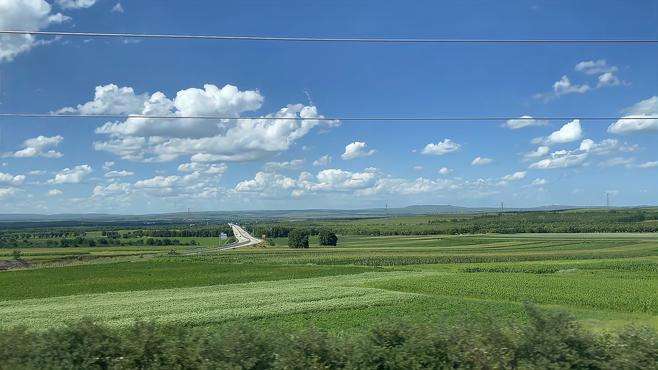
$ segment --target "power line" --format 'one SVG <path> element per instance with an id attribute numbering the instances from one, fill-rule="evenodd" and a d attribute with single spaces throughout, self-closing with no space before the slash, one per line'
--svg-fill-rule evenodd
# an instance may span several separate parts
<path id="1" fill-rule="evenodd" d="M 539 116 L 530 118 L 514 116 L 474 116 L 470 117 L 462 116 L 438 116 L 434 117 L 426 116 L 421 117 L 403 116 L 398 117 L 388 116 L 379 116 L 357 117 L 351 116 L 315 117 L 273 117 L 269 116 L 261 117 L 239 117 L 204 115 L 176 116 L 131 114 L 68 114 L 46 113 L 30 113 L 6 112 L 0 114 L 0 118 L 80 118 L 87 119 L 100 118 L 123 119 L 177 119 L 220 120 L 236 120 L 240 121 L 251 120 L 290 120 L 313 121 L 387 121 L 430 122 L 435 121 L 439 122 L 452 121 L 492 121 L 525 120 L 560 121 L 577 119 L 591 121 L 632 120 L 658 120 L 658 116 L 626 116 L 620 117 L 604 116 Z"/>
<path id="2" fill-rule="evenodd" d="M 120 38 L 161 39 L 186 40 L 246 41 L 318 43 L 362 43 L 385 44 L 658 44 L 658 39 L 606 39 L 584 38 L 568 39 L 548 38 L 526 39 L 513 38 L 509 39 L 479 38 L 401 38 L 355 37 L 298 37 L 276 36 L 236 35 L 209 35 L 173 34 L 122 33 L 86 32 L 42 31 L 15 30 L 0 30 L 0 34 L 9 35 L 25 35 L 89 37 Z"/>

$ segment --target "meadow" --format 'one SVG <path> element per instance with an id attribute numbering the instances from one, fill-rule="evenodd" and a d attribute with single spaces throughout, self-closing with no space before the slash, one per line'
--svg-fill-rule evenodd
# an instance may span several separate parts
<path id="1" fill-rule="evenodd" d="M 320 247 L 312 236 L 310 249 L 289 249 L 284 238 L 272 238 L 273 246 L 217 251 L 215 238 L 196 238 L 199 244 L 172 247 L 124 246 L 81 248 L 24 248 L 24 257 L 36 262 L 31 267 L 0 272 L 0 328 L 23 326 L 38 331 L 63 327 L 72 322 L 87 318 L 116 328 L 128 327 L 137 320 L 153 321 L 166 326 L 218 328 L 237 323 L 248 323 L 265 328 L 305 328 L 310 325 L 335 333 L 359 332 L 382 322 L 401 320 L 416 324 L 502 321 L 523 324 L 528 318 L 523 303 L 530 302 L 550 311 L 568 311 L 587 327 L 597 331 L 616 329 L 632 324 L 658 328 L 658 237 L 654 233 L 562 234 L 518 234 L 390 236 L 340 235 L 337 247 Z M 63 255 L 91 255 L 93 259 L 59 259 Z M 9 258 L 11 250 L 0 250 Z"/>

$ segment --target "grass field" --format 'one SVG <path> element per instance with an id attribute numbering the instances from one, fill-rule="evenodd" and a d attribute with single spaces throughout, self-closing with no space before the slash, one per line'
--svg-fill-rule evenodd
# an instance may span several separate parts
<path id="1" fill-rule="evenodd" d="M 81 262 L 74 265 L 0 272 L 0 327 L 22 325 L 37 329 L 63 326 L 66 322 L 88 317 L 116 326 L 125 326 L 136 320 L 153 320 L 168 324 L 192 326 L 218 326 L 237 321 L 248 321 L 264 326 L 305 327 L 311 324 L 333 331 L 350 331 L 396 318 L 418 323 L 496 320 L 525 321 L 523 302 L 533 302 L 550 309 L 566 309 L 592 328 L 603 329 L 635 324 L 658 327 L 658 241 L 655 234 L 564 234 L 524 235 L 371 237 L 341 236 L 338 248 L 313 246 L 307 250 L 288 249 L 284 239 L 275 240 L 276 247 L 258 248 L 220 252 L 208 247 L 212 240 L 205 241 L 206 247 L 180 247 L 181 254 L 168 257 L 163 248 L 152 248 L 149 257 L 138 247 L 88 248 L 84 252 L 100 256 L 124 256 L 120 258 L 99 258 L 93 263 Z M 83 252 L 44 248 L 28 251 L 32 258 L 54 254 Z"/>

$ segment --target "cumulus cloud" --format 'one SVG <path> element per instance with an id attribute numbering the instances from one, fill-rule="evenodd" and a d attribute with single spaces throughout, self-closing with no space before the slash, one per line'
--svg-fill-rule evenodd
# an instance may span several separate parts
<path id="1" fill-rule="evenodd" d="M 631 107 L 624 110 L 626 115 L 608 127 L 608 132 L 616 134 L 625 134 L 658 131 L 658 96 L 654 96 L 636 104 Z"/>
<path id="2" fill-rule="evenodd" d="M 0 184 L 3 184 L 13 186 L 19 186 L 23 184 L 27 176 L 23 175 L 13 175 L 6 173 L 0 172 Z"/>
<path id="3" fill-rule="evenodd" d="M 58 189 L 52 189 L 48 191 L 47 194 L 50 197 L 54 197 L 59 196 L 63 194 L 63 191 L 62 191 Z"/>
<path id="4" fill-rule="evenodd" d="M 20 191 L 19 189 L 11 187 L 3 187 L 5 188 L 0 188 L 0 199 L 3 199 L 12 197 L 18 194 Z"/>
<path id="5" fill-rule="evenodd" d="M 476 166 L 482 166 L 487 165 L 493 162 L 493 159 L 485 157 L 482 157 L 478 156 L 472 160 L 471 165 Z"/>
<path id="6" fill-rule="evenodd" d="M 449 167 L 441 167 L 438 172 L 442 175 L 447 175 L 453 172 L 453 170 L 448 168 Z"/>
<path id="7" fill-rule="evenodd" d="M 597 88 L 599 88 L 609 86 L 616 86 L 621 84 L 622 83 L 620 79 L 615 75 L 611 72 L 607 72 L 605 73 L 600 75 L 598 78 Z"/>
<path id="8" fill-rule="evenodd" d="M 614 157 L 606 160 L 600 163 L 599 162 L 599 166 L 604 167 L 611 167 L 622 166 L 631 167 L 635 160 L 634 158 Z"/>
<path id="9" fill-rule="evenodd" d="M 538 148 L 533 151 L 528 152 L 524 154 L 524 159 L 529 160 L 543 157 L 549 154 L 550 150 L 550 147 L 546 146 L 539 146 Z"/>
<path id="10" fill-rule="evenodd" d="M 548 184 L 548 181 L 545 179 L 541 178 L 537 178 L 533 180 L 531 184 L 533 186 L 540 186 L 538 187 L 544 186 Z"/>
<path id="11" fill-rule="evenodd" d="M 58 146 L 63 141 L 63 137 L 59 135 L 50 137 L 42 136 L 28 139 L 23 142 L 22 149 L 10 154 L 10 156 L 17 158 L 30 158 L 34 157 L 55 158 L 59 158 L 63 156 L 62 153 L 50 148 Z"/>
<path id="12" fill-rule="evenodd" d="M 97 1 L 98 0 L 57 0 L 57 4 L 61 7 L 65 9 L 79 9 L 88 8 L 94 5 Z"/>
<path id="13" fill-rule="evenodd" d="M 572 83 L 568 77 L 565 74 L 560 80 L 556 81 L 553 85 L 553 92 L 557 97 L 564 95 L 576 93 L 581 94 L 588 92 L 591 88 L 589 85 L 585 84 L 580 85 Z"/>
<path id="14" fill-rule="evenodd" d="M 654 168 L 658 168 L 658 161 L 648 161 L 650 162 L 645 162 L 638 165 L 637 166 L 638 168 L 647 169 Z"/>
<path id="15" fill-rule="evenodd" d="M 120 183 L 116 182 L 105 186 L 99 185 L 95 186 L 92 192 L 92 197 L 96 198 L 123 195 L 131 194 L 132 190 L 131 184 L 127 183 Z"/>
<path id="16" fill-rule="evenodd" d="M 323 120 L 316 107 L 293 103 L 276 112 L 251 119 L 237 119 L 241 113 L 258 110 L 265 98 L 256 90 L 242 91 L 231 85 L 220 87 L 207 83 L 203 89 L 191 88 L 179 91 L 174 99 L 169 99 L 164 93 L 136 94 L 132 88 L 113 85 L 98 86 L 92 101 L 73 107 L 64 108 L 59 112 L 81 112 L 135 114 L 156 116 L 165 118 L 146 118 L 130 117 L 120 122 L 108 122 L 97 129 L 96 133 L 108 136 L 106 140 L 94 142 L 94 149 L 115 154 L 126 160 L 146 162 L 159 162 L 170 161 L 183 156 L 189 156 L 193 162 L 250 161 L 260 159 L 284 151 L 319 125 L 334 126 L 339 122 Z M 192 117 L 214 116 L 227 117 L 223 120 L 203 119 L 174 119 L 181 116 Z"/>
<path id="17" fill-rule="evenodd" d="M 614 139 L 605 139 L 599 142 L 596 142 L 590 139 L 586 139 L 581 142 L 579 149 L 581 151 L 599 155 L 605 155 L 616 152 L 634 152 L 638 150 L 638 145 L 621 144 L 618 140 Z"/>
<path id="18" fill-rule="evenodd" d="M 447 138 L 437 143 L 430 143 L 425 146 L 422 151 L 422 154 L 429 155 L 443 155 L 457 151 L 461 148 L 461 145 L 452 141 L 452 140 Z"/>
<path id="19" fill-rule="evenodd" d="M 345 147 L 345 151 L 340 157 L 345 160 L 349 160 L 357 158 L 370 156 L 374 154 L 376 150 L 367 148 L 367 143 L 363 142 L 356 141 L 349 144 Z"/>
<path id="20" fill-rule="evenodd" d="M 579 72 L 582 72 L 588 75 L 593 75 L 616 72 L 619 69 L 615 66 L 608 65 L 607 61 L 603 59 L 597 60 L 584 61 L 577 63 L 574 69 Z"/>
<path id="21" fill-rule="evenodd" d="M 107 178 L 116 178 L 133 176 L 134 172 L 129 171 L 125 170 L 114 170 L 106 173 L 103 175 Z"/>
<path id="22" fill-rule="evenodd" d="M 119 2 L 118 2 L 112 7 L 111 12 L 116 13 L 124 13 L 124 9 L 121 3 Z"/>
<path id="23" fill-rule="evenodd" d="M 58 184 L 75 183 L 79 183 L 88 175 L 94 171 L 91 166 L 85 164 L 83 165 L 79 165 L 72 168 L 66 168 L 56 173 L 54 178 L 47 181 L 50 184 Z"/>
<path id="24" fill-rule="evenodd" d="M 525 115 L 519 118 L 507 120 L 504 126 L 510 129 L 514 130 L 523 128 L 527 127 L 538 126 L 543 126 L 549 123 L 545 120 L 539 120 L 535 119 L 531 116 Z"/>
<path id="25" fill-rule="evenodd" d="M 318 167 L 323 167 L 329 165 L 332 161 L 332 157 L 329 155 L 324 155 L 322 156 L 313 162 L 313 166 Z"/>
<path id="26" fill-rule="evenodd" d="M 580 140 L 583 135 L 583 131 L 581 125 L 580 120 L 576 119 L 564 125 L 558 130 L 552 133 L 543 141 L 545 145 L 549 145 L 569 143 L 575 141 Z"/>
<path id="27" fill-rule="evenodd" d="M 209 163 L 192 162 L 190 163 L 184 163 L 178 166 L 178 171 L 191 173 L 198 172 L 210 175 L 219 175 L 223 174 L 227 171 L 228 167 L 226 164 L 222 163 L 217 164 L 215 163 L 207 164 Z"/>
<path id="28" fill-rule="evenodd" d="M 588 152 L 562 150 L 551 153 L 549 157 L 533 163 L 529 167 L 532 169 L 545 169 L 568 168 L 582 165 L 588 157 Z"/>
<path id="29" fill-rule="evenodd" d="M 502 178 L 502 180 L 508 182 L 512 181 L 516 181 L 521 180 L 525 178 L 527 173 L 524 171 L 519 171 L 512 174 L 507 175 Z"/>
<path id="30" fill-rule="evenodd" d="M 305 160 L 301 159 L 295 159 L 295 160 L 280 162 L 268 162 L 263 166 L 266 171 L 274 172 L 284 170 L 296 170 L 301 169 L 305 162 Z"/>
<path id="31" fill-rule="evenodd" d="M 47 2 L 43 0 L 4 0 L 0 2 L 0 29 L 9 30 L 21 29 L 19 30 L 37 31 L 45 28 L 53 24 L 61 23 L 69 19 L 60 13 L 53 13 L 51 5 Z M 0 35 L 0 62 L 7 61 L 11 61 L 18 55 L 28 51 L 34 47 L 45 42 L 38 40 L 35 36 L 29 35 Z"/>

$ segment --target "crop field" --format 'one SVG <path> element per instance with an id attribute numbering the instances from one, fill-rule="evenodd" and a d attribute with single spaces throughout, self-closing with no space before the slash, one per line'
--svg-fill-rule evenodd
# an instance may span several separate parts
<path id="1" fill-rule="evenodd" d="M 238 322 L 250 322 L 261 326 L 302 328 L 312 325 L 332 331 L 351 331 L 393 319 L 419 323 L 504 320 L 523 322 L 526 318 L 522 304 L 532 302 L 551 310 L 567 310 L 591 328 L 602 330 L 635 324 L 658 328 L 658 235 L 638 234 L 529 234 L 453 236 L 340 236 L 337 247 L 320 247 L 312 237 L 310 249 L 289 249 L 285 238 L 273 238 L 274 246 L 223 251 L 214 248 L 215 238 L 199 239 L 202 243 L 172 247 L 119 246 L 84 248 L 27 248 L 23 250 L 25 257 L 35 260 L 64 255 L 94 255 L 95 259 L 66 263 L 36 264 L 31 267 L 0 272 L 0 327 L 24 326 L 39 330 L 61 326 L 86 317 L 113 326 L 124 327 L 137 320 L 155 321 L 168 325 L 215 327 Z M 12 251 L 3 249 L 4 257 Z"/>

